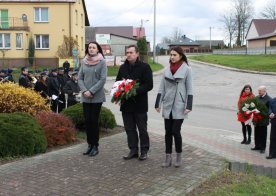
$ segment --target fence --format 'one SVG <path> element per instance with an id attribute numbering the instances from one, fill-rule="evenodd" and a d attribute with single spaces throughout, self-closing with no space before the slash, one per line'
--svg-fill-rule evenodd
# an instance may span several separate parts
<path id="1" fill-rule="evenodd" d="M 246 54 L 250 55 L 267 54 L 276 54 L 276 47 L 265 47 L 261 48 L 246 48 L 228 49 L 217 49 L 213 50 L 213 54 L 217 54 L 234 55 L 238 54 L 239 55 L 246 55 Z"/>

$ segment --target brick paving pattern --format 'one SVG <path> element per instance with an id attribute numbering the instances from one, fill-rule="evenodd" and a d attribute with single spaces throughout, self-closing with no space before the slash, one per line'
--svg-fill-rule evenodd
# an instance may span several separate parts
<path id="1" fill-rule="evenodd" d="M 142 161 L 135 159 L 127 161 L 123 160 L 122 156 L 128 152 L 125 132 L 109 137 L 100 140 L 100 154 L 94 158 L 81 155 L 86 148 L 86 144 L 81 144 L 67 148 L 18 161 L 6 164 L 0 166 L 0 195 L 6 195 L 10 196 L 17 195 L 23 196 L 36 195 L 91 195 L 95 196 L 124 195 L 137 195 L 141 196 L 158 195 L 182 195 L 188 192 L 212 175 L 222 171 L 226 166 L 225 160 L 221 157 L 201 149 L 196 148 L 183 143 L 183 165 L 179 168 L 162 168 L 161 164 L 164 158 L 164 140 L 162 136 L 151 133 L 151 147 L 148 160 Z"/>

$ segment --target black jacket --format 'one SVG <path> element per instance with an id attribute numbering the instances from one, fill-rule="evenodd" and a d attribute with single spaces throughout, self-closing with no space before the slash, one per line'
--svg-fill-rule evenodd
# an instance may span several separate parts
<path id="1" fill-rule="evenodd" d="M 134 65 L 131 65 L 126 59 L 125 63 L 120 67 L 116 80 L 116 81 L 126 79 L 131 79 L 135 80 L 139 82 L 139 86 L 137 90 L 137 94 L 135 97 L 131 98 L 126 101 L 121 105 L 120 110 L 123 112 L 132 112 L 143 113 L 148 111 L 148 94 L 147 92 L 151 90 L 153 87 L 153 80 L 152 71 L 149 65 L 150 64 L 145 63 L 141 61 L 137 60 Z"/>
<path id="2" fill-rule="evenodd" d="M 76 82 L 72 79 L 70 79 L 70 80 L 66 82 L 65 86 L 63 88 L 63 92 L 67 94 L 68 94 L 68 99 L 69 103 L 70 101 L 72 102 L 76 102 L 75 97 L 76 96 L 72 94 L 75 93 L 79 93 L 80 91 L 80 89 L 77 82 Z"/>
<path id="3" fill-rule="evenodd" d="M 261 102 L 265 104 L 268 109 L 269 107 L 269 105 L 272 98 L 267 94 L 263 97 L 257 96 L 257 97 Z M 269 124 L 269 119 L 265 122 L 263 123 L 259 122 L 261 123 L 257 123 L 254 125 L 259 126 L 268 126 Z"/>
<path id="4" fill-rule="evenodd" d="M 43 98 L 47 98 L 48 95 L 49 97 L 48 93 L 49 93 L 47 85 L 40 81 L 38 81 L 37 83 L 36 81 L 35 88 L 34 87 L 35 91 L 39 92 Z"/>
<path id="5" fill-rule="evenodd" d="M 22 86 L 26 88 L 31 88 L 32 86 L 32 84 L 28 77 L 29 76 L 27 76 L 23 74 L 21 74 L 19 78 L 19 85 Z"/>

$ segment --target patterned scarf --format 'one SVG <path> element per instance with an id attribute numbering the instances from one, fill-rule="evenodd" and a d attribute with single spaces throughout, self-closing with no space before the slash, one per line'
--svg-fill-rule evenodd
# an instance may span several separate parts
<path id="1" fill-rule="evenodd" d="M 99 53 L 95 56 L 91 56 L 87 54 L 84 58 L 83 61 L 85 64 L 92 66 L 97 65 L 102 59 L 103 61 L 103 57 L 101 53 Z"/>

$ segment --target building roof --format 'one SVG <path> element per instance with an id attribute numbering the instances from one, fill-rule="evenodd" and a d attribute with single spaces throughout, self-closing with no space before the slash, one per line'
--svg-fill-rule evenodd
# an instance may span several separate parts
<path id="1" fill-rule="evenodd" d="M 255 40 L 268 38 L 276 36 L 276 30 L 272 33 L 266 34 L 258 37 L 247 39 L 248 40 Z"/>
<path id="2" fill-rule="evenodd" d="M 162 49 L 168 50 L 169 48 L 168 44 L 166 43 L 158 43 L 156 47 Z"/>
<path id="3" fill-rule="evenodd" d="M 252 39 L 256 39 L 258 37 L 273 33 L 276 29 L 276 19 L 253 19 L 250 24 L 247 32 L 246 37 L 248 36 L 248 33 L 253 23 L 255 27 L 257 32 L 258 36 L 254 38 L 250 38 L 250 40 Z"/>
<path id="4" fill-rule="evenodd" d="M 197 43 L 202 47 L 209 47 L 210 45 L 210 40 L 196 40 Z M 211 40 L 211 46 L 213 46 L 224 45 L 224 41 L 222 40 Z"/>
<path id="5" fill-rule="evenodd" d="M 172 46 L 172 45 L 175 46 L 177 45 L 182 46 L 199 46 L 200 44 L 193 40 L 189 38 L 184 35 L 180 38 L 180 39 L 175 42 L 173 42 L 167 45 Z"/>
<path id="6" fill-rule="evenodd" d="M 119 35 L 124 37 L 133 38 L 133 27 L 131 26 L 107 26 L 105 27 L 86 27 L 89 28 L 95 28 L 95 34 L 110 34 Z"/>

